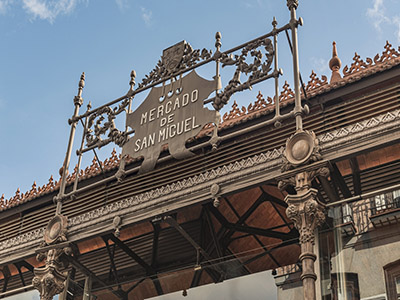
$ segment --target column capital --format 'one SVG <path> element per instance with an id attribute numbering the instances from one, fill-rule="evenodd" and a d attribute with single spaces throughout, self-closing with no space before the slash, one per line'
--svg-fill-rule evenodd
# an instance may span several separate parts
<path id="1" fill-rule="evenodd" d="M 310 188 L 305 192 L 301 194 L 293 195 L 286 195 L 285 200 L 288 205 L 286 212 L 287 216 L 293 221 L 296 228 L 299 232 L 300 236 L 300 244 L 304 244 L 308 242 L 314 244 L 315 238 L 314 233 L 315 229 L 321 225 L 325 220 L 325 205 L 318 200 L 317 196 L 318 190 Z"/>

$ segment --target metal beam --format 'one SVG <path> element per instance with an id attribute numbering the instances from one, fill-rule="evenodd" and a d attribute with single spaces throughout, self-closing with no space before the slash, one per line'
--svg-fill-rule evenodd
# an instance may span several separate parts
<path id="1" fill-rule="evenodd" d="M 125 291 L 127 295 L 138 286 L 147 278 L 143 278 L 141 279 L 134 284 L 127 290 Z"/>
<path id="2" fill-rule="evenodd" d="M 339 196 L 336 191 L 331 185 L 327 178 L 326 178 L 322 176 L 318 176 L 318 179 L 321 184 L 322 187 L 330 202 L 336 202 L 338 199 L 339 201 Z"/>
<path id="3" fill-rule="evenodd" d="M 14 264 L 18 271 L 21 282 L 23 286 L 26 286 L 25 281 L 23 277 L 23 274 L 22 274 L 20 265 L 18 263 L 14 263 Z"/>
<path id="4" fill-rule="evenodd" d="M 243 262 L 243 265 L 246 265 L 259 259 L 260 258 L 265 257 L 263 256 L 267 255 L 274 250 L 290 245 L 299 243 L 298 242 L 298 239 L 294 239 L 296 240 L 291 240 L 285 241 L 280 244 L 277 246 L 263 252 Z"/>
<path id="5" fill-rule="evenodd" d="M 211 219 L 210 213 L 207 206 L 203 207 L 203 208 L 205 212 L 205 216 L 208 224 L 212 239 L 214 243 L 214 246 L 217 252 L 218 257 L 222 257 L 222 252 L 221 248 L 220 243 L 217 237 L 214 226 Z"/>
<path id="6" fill-rule="evenodd" d="M 2 271 L 4 278 L 4 284 L 2 289 L 2 293 L 5 293 L 6 292 L 9 280 L 11 277 L 11 273 L 7 265 L 5 265 L 4 267 L 3 265 Z"/>
<path id="7" fill-rule="evenodd" d="M 236 231 L 253 234 L 253 235 L 257 235 L 280 239 L 283 241 L 286 240 L 296 238 L 298 237 L 297 233 L 293 229 L 288 233 L 279 232 L 268 229 L 264 229 L 246 226 L 241 225 L 237 223 L 233 224 L 229 222 L 226 219 L 219 210 L 212 206 L 209 206 L 211 211 L 215 217 L 221 221 L 224 227 L 228 228 L 232 234 Z"/>
<path id="8" fill-rule="evenodd" d="M 151 275 L 155 274 L 155 270 L 149 265 L 132 250 L 124 243 L 118 238 L 111 234 L 106 236 L 104 236 L 113 242 L 122 250 L 128 255 L 132 258 L 141 266 L 145 269 L 147 274 Z"/>
<path id="9" fill-rule="evenodd" d="M 141 266 L 146 270 L 146 274 L 150 276 L 152 280 L 158 294 L 162 296 L 163 292 L 161 285 L 157 276 L 157 273 L 155 269 L 148 264 L 142 259 L 132 250 L 124 243 L 116 237 L 114 235 L 110 234 L 105 237 L 111 240 L 122 250 L 128 255 L 132 258 Z"/>
<path id="10" fill-rule="evenodd" d="M 239 220 L 235 223 L 237 224 L 241 224 L 245 222 L 251 215 L 263 202 L 267 201 L 267 195 L 263 192 L 259 197 L 251 206 L 242 216 L 237 219 Z M 228 222 L 218 210 L 213 206 L 209 204 L 209 207 L 214 216 L 216 217 L 223 226 L 229 229 L 224 236 L 223 240 L 228 241 L 235 231 L 228 227 Z M 217 214 L 214 212 L 218 212 Z"/>
<path id="11" fill-rule="evenodd" d="M 269 194 L 260 186 L 260 188 L 262 192 L 267 194 L 268 195 L 268 199 L 270 202 L 272 206 L 283 222 L 289 229 L 289 230 L 293 230 L 292 229 L 286 219 L 281 213 L 277 207 L 276 206 L 276 205 L 280 205 L 282 207 L 287 208 L 288 206 L 286 202 L 282 200 L 278 199 L 273 196 Z"/>
<path id="12" fill-rule="evenodd" d="M 77 269 L 83 274 L 86 276 L 89 276 L 103 286 L 108 289 L 119 298 L 124 298 L 126 293 L 120 290 L 113 290 L 112 288 L 108 287 L 107 283 L 102 280 L 85 266 L 80 262 L 76 259 L 70 256 L 65 255 L 65 257 L 71 265 Z"/>
<path id="13" fill-rule="evenodd" d="M 115 281 L 118 285 L 118 289 L 120 289 L 121 291 L 122 288 L 119 281 L 118 276 L 117 269 L 114 260 L 115 248 L 113 253 L 111 253 L 110 244 L 109 246 L 108 239 L 104 237 L 103 236 L 103 240 L 106 246 L 107 251 L 109 256 L 111 267 L 111 268 Z"/>
<path id="14" fill-rule="evenodd" d="M 350 159 L 350 164 L 352 171 L 353 186 L 354 190 L 354 195 L 361 195 L 362 193 L 362 188 L 361 184 L 360 171 L 358 161 L 356 157 L 354 157 Z"/>
<path id="15" fill-rule="evenodd" d="M 341 173 L 336 164 L 337 163 L 331 163 L 331 170 L 332 168 L 331 176 L 341 191 L 344 198 L 348 198 L 352 196 L 352 195 Z"/>
<path id="16" fill-rule="evenodd" d="M 151 266 L 154 268 L 158 267 L 157 266 L 158 246 L 159 244 L 160 226 L 158 223 L 152 222 L 151 223 L 152 225 L 154 230 L 153 233 L 153 242 L 152 253 Z"/>
<path id="17" fill-rule="evenodd" d="M 233 206 L 227 198 L 226 201 L 236 216 L 239 218 L 240 216 L 236 209 Z M 258 237 L 257 235 L 252 235 L 252 236 L 262 248 L 265 248 L 265 246 Z M 272 201 L 270 201 L 271 205 L 274 207 L 277 212 L 281 217 L 285 223 L 287 223 L 278 210 L 277 211 L 276 204 Z M 269 253 L 270 258 L 274 261 L 277 266 L 280 267 L 280 265 L 279 263 L 271 253 Z M 261 192 L 267 194 L 265 195 L 270 196 L 269 194 L 264 191 L 262 187 L 260 187 Z M 243 225 L 247 226 L 248 225 L 244 222 L 243 221 Z M 226 248 L 228 247 L 228 244 L 227 243 Z M 289 226 L 289 230 L 291 230 L 291 229 Z M 271 198 L 274 198 L 274 197 L 271 196 Z M 282 201 L 280 200 L 275 198 L 277 200 Z"/>
<path id="18" fill-rule="evenodd" d="M 203 270 L 204 269 L 199 269 L 201 270 L 196 270 L 194 273 L 192 281 L 190 287 L 191 288 L 197 287 L 199 284 Z"/>
<path id="19" fill-rule="evenodd" d="M 21 261 L 17 263 L 14 264 L 18 264 L 20 267 L 24 267 L 28 270 L 33 273 L 34 272 L 34 268 L 31 264 L 24 260 Z"/>
<path id="20" fill-rule="evenodd" d="M 176 220 L 169 216 L 167 216 L 162 219 L 166 222 L 171 226 L 175 228 L 195 249 L 201 253 L 204 258 L 208 261 L 211 261 L 212 259 L 208 253 L 194 241 L 186 231 L 178 224 Z M 220 274 L 220 279 L 222 279 L 224 274 L 224 271 L 217 265 L 213 266 Z M 211 270 L 210 270 L 208 271 L 213 271 Z"/>
<path id="21" fill-rule="evenodd" d="M 260 186 L 260 190 L 267 196 L 267 201 L 274 203 L 283 207 L 286 208 L 288 207 L 288 204 L 283 200 L 277 198 L 273 196 L 267 192 L 266 192 L 262 186 Z"/>

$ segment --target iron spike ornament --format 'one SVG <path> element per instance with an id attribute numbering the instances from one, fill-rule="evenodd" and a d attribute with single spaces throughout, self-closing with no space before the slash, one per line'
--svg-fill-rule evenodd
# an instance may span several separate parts
<path id="1" fill-rule="evenodd" d="M 122 156 L 136 158 L 143 156 L 144 160 L 139 171 L 140 172 L 150 171 L 154 168 L 163 146 L 167 143 L 170 154 L 177 159 L 183 159 L 195 155 L 184 146 L 188 139 L 196 136 L 206 124 L 212 123 L 216 123 L 217 112 L 204 107 L 204 101 L 215 90 L 216 84 L 215 80 L 207 80 L 201 77 L 193 70 L 188 74 L 177 81 L 172 81 L 170 84 L 159 87 L 153 87 L 147 97 L 139 107 L 133 112 L 127 115 L 126 123 L 134 132 L 134 136 L 130 137 L 124 145 L 122 149 Z M 177 62 L 175 59 L 168 60 L 162 60 L 169 66 L 174 67 Z"/>

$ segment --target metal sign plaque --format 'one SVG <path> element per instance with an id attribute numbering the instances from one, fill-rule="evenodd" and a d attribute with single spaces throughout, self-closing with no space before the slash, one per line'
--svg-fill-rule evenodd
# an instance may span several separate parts
<path id="1" fill-rule="evenodd" d="M 126 125 L 134 130 L 134 134 L 123 147 L 122 152 L 123 156 L 128 155 L 133 158 L 143 156 L 144 160 L 141 167 L 140 172 L 148 171 L 153 169 L 160 154 L 163 145 L 168 144 L 168 148 L 171 155 L 177 159 L 182 159 L 195 155 L 185 147 L 185 143 L 188 139 L 197 135 L 206 124 L 215 122 L 217 112 L 204 107 L 204 101 L 216 89 L 216 82 L 201 78 L 194 70 L 180 80 L 172 83 L 163 87 L 153 87 L 149 94 L 140 106 L 133 112 L 127 115 Z"/>

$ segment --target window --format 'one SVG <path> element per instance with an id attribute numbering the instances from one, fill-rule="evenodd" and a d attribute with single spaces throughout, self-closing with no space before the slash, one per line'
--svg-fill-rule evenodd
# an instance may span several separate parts
<path id="1" fill-rule="evenodd" d="M 332 286 L 332 298 L 330 299 L 336 300 L 340 299 L 353 300 L 360 300 L 360 294 L 358 280 L 358 274 L 354 273 L 342 273 L 339 278 L 342 282 L 338 282 L 338 274 L 333 273 L 331 278 Z"/>
<path id="2" fill-rule="evenodd" d="M 373 198 L 373 202 L 372 213 L 375 214 L 389 209 L 393 209 L 400 208 L 400 190 L 395 190 L 395 191 L 384 194 L 377 195 Z"/>
<path id="3" fill-rule="evenodd" d="M 352 222 L 352 210 L 351 206 L 347 203 L 345 203 L 342 207 L 342 213 L 343 223 L 347 223 Z"/>
<path id="4" fill-rule="evenodd" d="M 400 298 L 400 260 L 398 260 L 385 266 L 384 267 L 386 286 L 387 299 L 390 300 L 399 300 Z"/>

